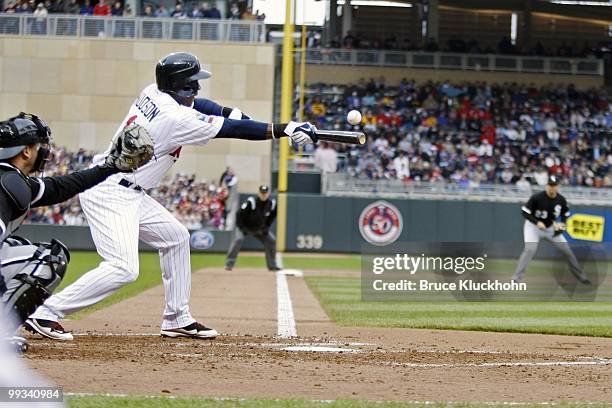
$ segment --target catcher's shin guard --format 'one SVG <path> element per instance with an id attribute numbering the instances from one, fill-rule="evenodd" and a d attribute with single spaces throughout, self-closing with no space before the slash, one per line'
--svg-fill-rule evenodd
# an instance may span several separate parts
<path id="1" fill-rule="evenodd" d="M 64 277 L 70 257 L 68 249 L 59 241 L 54 239 L 49 243 L 26 244 L 20 240 L 10 239 L 5 242 L 0 250 L 0 275 L 4 283 L 5 290 L 0 295 L 2 312 L 7 321 L 12 321 L 19 325 L 23 323 L 53 292 Z M 6 334 L 11 334 L 9 329 Z"/>

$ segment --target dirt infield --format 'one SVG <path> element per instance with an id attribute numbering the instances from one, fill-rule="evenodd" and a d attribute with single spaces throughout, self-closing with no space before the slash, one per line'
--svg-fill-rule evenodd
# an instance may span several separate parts
<path id="1" fill-rule="evenodd" d="M 215 341 L 163 339 L 156 335 L 163 303 L 162 287 L 153 288 L 136 297 L 94 313 L 79 321 L 67 321 L 66 326 L 78 334 L 74 342 L 62 344 L 33 338 L 31 351 L 26 356 L 31 366 L 52 378 L 68 392 L 194 395 L 217 397 L 300 397 L 312 399 L 356 398 L 373 400 L 466 401 L 612 401 L 612 339 L 559 336 L 424 330 L 338 327 L 331 323 L 301 278 L 288 277 L 299 338 L 293 339 L 276 339 L 276 275 L 259 270 L 205 270 L 194 273 L 191 305 L 194 316 L 226 334 Z M 303 347 L 323 347 L 344 349 L 337 353 L 301 351 Z"/>

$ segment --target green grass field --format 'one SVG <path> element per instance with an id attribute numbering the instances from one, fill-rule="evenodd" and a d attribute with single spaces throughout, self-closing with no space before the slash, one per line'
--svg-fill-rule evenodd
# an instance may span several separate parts
<path id="1" fill-rule="evenodd" d="M 101 309 L 142 292 L 161 283 L 161 270 L 157 253 L 143 251 L 140 255 L 140 276 L 135 282 L 125 286 L 106 300 L 69 317 L 73 319 L 78 319 L 91 312 Z M 285 268 L 316 269 L 345 269 L 360 270 L 360 257 L 354 256 L 332 257 L 288 256 L 283 259 Z M 73 251 L 71 255 L 71 259 L 68 271 L 65 278 L 56 292 L 77 280 L 81 275 L 97 266 L 101 259 L 95 252 Z M 224 264 L 225 254 L 204 254 L 198 253 L 191 256 L 192 267 L 194 271 L 208 267 L 215 267 L 222 268 Z M 265 258 L 261 255 L 240 255 L 235 267 L 255 267 L 265 269 Z"/>
<path id="2" fill-rule="evenodd" d="M 338 324 L 348 326 L 402 327 L 417 328 L 475 330 L 556 334 L 612 337 L 612 303 L 606 302 L 365 302 L 361 300 L 360 277 L 349 277 L 320 276 L 305 279 L 330 317 Z M 157 253 L 141 253 L 140 258 L 140 276 L 137 281 L 124 287 L 106 300 L 70 317 L 78 319 L 89 313 L 120 301 L 161 283 L 161 273 Z M 360 270 L 361 265 L 359 256 L 326 256 L 297 255 L 284 257 L 285 267 L 316 270 L 327 269 Z M 100 260 L 97 254 L 90 252 L 73 252 L 68 274 L 60 287 L 68 285 L 84 273 L 98 264 Z M 224 254 L 192 254 L 192 270 L 210 267 L 223 267 Z M 265 268 L 264 257 L 260 255 L 247 255 L 239 257 L 236 267 L 252 267 Z"/>
<path id="3" fill-rule="evenodd" d="M 330 317 L 338 324 L 348 326 L 365 326 L 473 330 L 511 332 L 540 333 L 572 335 L 612 337 L 612 303 L 608 302 L 427 302 L 365 302 L 361 300 L 361 280 L 356 277 L 307 277 L 306 281 L 315 294 Z"/>
<path id="4" fill-rule="evenodd" d="M 372 402 L 352 400 L 324 401 L 309 401 L 298 399 L 246 399 L 242 400 L 230 399 L 217 400 L 209 399 L 186 398 L 148 397 L 83 396 L 72 396 L 67 399 L 69 406 L 75 408 L 92 408 L 96 407 L 115 408 L 164 408 L 168 407 L 177 408 L 283 408 L 317 408 L 321 407 L 330 408 L 439 408 L 443 407 L 466 408 L 495 407 L 507 407 L 507 404 L 468 403 L 431 403 L 397 402 Z M 609 407 L 609 404 L 589 404 L 562 403 L 556 406 L 563 408 L 578 408 L 587 407 L 592 408 Z M 537 408 L 550 407 L 550 404 L 515 404 L 521 407 L 530 408 Z"/>

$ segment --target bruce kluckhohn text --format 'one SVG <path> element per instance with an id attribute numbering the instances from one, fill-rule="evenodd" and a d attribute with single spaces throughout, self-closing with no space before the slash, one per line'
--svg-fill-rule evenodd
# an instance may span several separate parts
<path id="1" fill-rule="evenodd" d="M 472 278 L 449 281 L 443 281 L 424 279 L 397 279 L 399 274 L 406 274 L 413 276 L 418 273 L 431 272 L 446 274 L 447 278 L 453 274 L 462 275 L 470 272 L 474 273 L 485 272 L 487 255 L 477 256 L 435 256 L 400 254 L 389 256 L 372 257 L 371 271 L 376 276 L 382 278 L 385 273 L 393 275 L 386 279 L 373 279 L 371 288 L 378 292 L 383 291 L 463 291 L 469 292 L 482 291 L 527 291 L 527 283 L 493 279 L 480 280 Z"/>

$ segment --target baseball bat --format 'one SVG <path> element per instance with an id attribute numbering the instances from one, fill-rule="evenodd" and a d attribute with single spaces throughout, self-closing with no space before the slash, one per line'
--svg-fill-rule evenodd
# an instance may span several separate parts
<path id="1" fill-rule="evenodd" d="M 341 143 L 363 145 L 366 141 L 366 135 L 362 132 L 346 131 L 324 130 L 316 130 L 316 134 L 319 139 L 325 141 Z"/>

